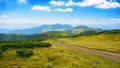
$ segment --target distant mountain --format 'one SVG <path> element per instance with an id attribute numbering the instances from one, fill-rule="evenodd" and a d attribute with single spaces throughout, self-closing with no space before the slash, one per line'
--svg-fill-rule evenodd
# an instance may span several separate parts
<path id="1" fill-rule="evenodd" d="M 10 34 L 20 34 L 29 35 L 39 33 L 51 31 L 63 31 L 68 30 L 72 28 L 72 26 L 68 25 L 54 24 L 52 25 L 41 25 L 43 26 L 33 28 L 21 30 L 17 30 L 8 32 Z"/>
<path id="2" fill-rule="evenodd" d="M 33 28 L 21 30 L 16 30 L 8 32 L 10 34 L 17 34 L 30 35 L 40 33 L 51 31 L 63 31 L 71 33 L 75 35 L 82 34 L 90 34 L 95 32 L 99 32 L 103 30 L 95 28 L 94 28 L 82 25 L 75 27 L 73 27 L 69 25 L 68 25 L 54 24 L 52 25 L 41 25 L 43 26 Z"/>
<path id="3" fill-rule="evenodd" d="M 81 34 L 88 34 L 96 32 L 99 32 L 103 30 L 101 29 L 99 29 L 86 26 L 82 25 L 75 27 L 67 31 L 68 32 L 69 32 L 76 35 Z"/>
<path id="4" fill-rule="evenodd" d="M 12 30 L 8 29 L 1 29 L 0 27 L 0 33 L 6 33 Z"/>

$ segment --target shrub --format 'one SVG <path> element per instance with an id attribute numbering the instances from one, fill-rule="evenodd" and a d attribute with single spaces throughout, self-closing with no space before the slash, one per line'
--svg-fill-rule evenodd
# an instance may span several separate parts
<path id="1" fill-rule="evenodd" d="M 55 61 L 56 60 L 56 56 L 50 56 L 49 58 L 48 56 L 48 61 Z"/>
<path id="2" fill-rule="evenodd" d="M 2 51 L 5 51 L 9 48 L 5 45 L 2 45 L 1 47 Z"/>
<path id="3" fill-rule="evenodd" d="M 36 44 L 36 47 L 50 47 L 52 45 L 49 43 L 39 42 L 41 43 Z"/>
<path id="4" fill-rule="evenodd" d="M 0 48 L 0 58 L 2 54 L 2 50 Z"/>
<path id="5" fill-rule="evenodd" d="M 14 42 L 5 42 L 1 43 L 1 49 L 4 51 L 8 49 L 9 48 L 28 48 L 41 47 L 50 47 L 52 45 L 49 43 L 42 42 L 32 41 L 18 41 Z"/>
<path id="6" fill-rule="evenodd" d="M 46 47 L 50 47 L 52 45 L 49 43 L 44 43 L 44 45 L 42 46 Z"/>
<path id="7" fill-rule="evenodd" d="M 52 64 L 48 64 L 44 67 L 47 68 L 53 68 L 53 65 Z"/>
<path id="8" fill-rule="evenodd" d="M 17 55 L 23 57 L 31 57 L 29 56 L 33 55 L 34 52 L 32 51 L 34 50 L 26 49 L 27 48 L 24 48 L 16 50 Z"/>

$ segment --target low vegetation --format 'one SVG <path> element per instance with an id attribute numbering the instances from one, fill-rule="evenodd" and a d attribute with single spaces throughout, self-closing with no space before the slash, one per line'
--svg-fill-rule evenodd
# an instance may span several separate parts
<path id="1" fill-rule="evenodd" d="M 50 32 L 46 32 L 35 34 L 33 34 L 32 37 L 35 38 L 35 37 L 38 38 L 62 38 L 71 36 L 72 34 L 67 32 L 61 31 L 48 31 Z"/>
<path id="2" fill-rule="evenodd" d="M 29 57 L 33 55 L 34 53 L 35 52 L 31 49 L 36 48 L 47 48 L 51 47 L 51 44 L 49 43 L 42 42 L 42 40 L 37 39 L 39 40 L 35 39 L 33 40 L 23 40 L 9 41 L 0 41 L 0 56 L 1 56 L 3 52 L 8 50 L 11 49 L 15 49 L 18 56 L 23 57 Z"/>
<path id="3" fill-rule="evenodd" d="M 26 49 L 27 48 L 24 48 L 16 50 L 17 55 L 23 57 L 31 57 L 29 56 L 33 55 L 34 52 L 32 51 L 34 50 Z"/>
<path id="4" fill-rule="evenodd" d="M 51 61 L 55 61 L 57 56 L 49 56 L 48 59 L 49 63 Z"/>
<path id="5" fill-rule="evenodd" d="M 40 39 L 53 38 L 62 38 L 71 36 L 72 34 L 67 32 L 61 31 L 51 31 L 47 32 L 39 33 L 31 35 L 27 35 L 13 34 L 1 34 L 0 32 L 0 41 L 2 41 L 5 40 L 3 41 L 8 40 L 25 40 L 34 39 L 32 40 L 36 39 Z"/>
<path id="6" fill-rule="evenodd" d="M 0 50 L 0 58 L 2 54 L 3 53 L 1 49 Z"/>
<path id="7" fill-rule="evenodd" d="M 2 41 L 0 45 L 2 50 L 4 51 L 8 49 L 9 48 L 17 48 L 15 49 L 22 48 L 29 48 L 42 47 L 40 48 L 45 47 L 50 47 L 51 45 L 52 44 L 43 42 L 33 41 L 24 41 L 20 40 L 22 41 L 15 41 L 11 42 L 13 41 L 9 42 L 3 42 L 2 44 Z"/>
<path id="8" fill-rule="evenodd" d="M 109 59 L 101 57 L 102 56 L 98 56 L 91 54 L 81 51 L 75 51 L 68 49 L 57 43 L 57 42 L 58 41 L 54 40 L 51 39 L 44 42 L 50 43 L 53 45 L 49 48 L 37 48 L 39 47 L 32 49 L 34 51 L 33 55 L 32 55 L 28 58 L 20 58 L 18 54 L 16 56 L 16 49 L 9 49 L 5 51 L 4 50 L 3 56 L 0 60 L 0 67 L 3 68 L 19 68 L 17 67 L 22 68 L 118 68 L 120 67 L 120 63 L 115 62 Z M 28 48 L 27 51 L 29 50 Z"/>
<path id="9" fill-rule="evenodd" d="M 3 68 L 120 68 L 120 63 L 118 62 L 113 61 L 108 58 L 106 58 L 99 56 L 91 54 L 86 52 L 73 50 L 67 48 L 58 43 L 57 39 L 47 39 L 49 40 L 42 39 L 44 40 L 39 39 L 35 38 L 37 39 L 22 40 L 6 41 L 0 41 L 0 67 Z M 63 42 L 77 46 L 90 48 L 95 49 L 110 51 L 115 52 L 120 52 L 120 35 L 117 33 L 112 32 L 115 34 L 101 34 L 82 36 L 67 38 L 61 39 Z"/>

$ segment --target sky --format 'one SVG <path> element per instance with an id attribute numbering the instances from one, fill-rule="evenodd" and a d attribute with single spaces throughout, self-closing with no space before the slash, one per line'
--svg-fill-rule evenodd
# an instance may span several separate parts
<path id="1" fill-rule="evenodd" d="M 64 24 L 81 25 L 117 25 L 119 28 L 120 24 L 120 0 L 0 0 L 0 28 L 27 28 L 32 27 L 39 26 L 43 24 L 53 24 L 57 23 Z"/>

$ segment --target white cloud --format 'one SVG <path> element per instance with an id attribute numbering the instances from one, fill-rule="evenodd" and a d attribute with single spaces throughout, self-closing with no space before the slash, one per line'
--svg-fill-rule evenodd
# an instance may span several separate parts
<path id="1" fill-rule="evenodd" d="M 91 6 L 98 5 L 105 2 L 107 0 L 85 0 L 77 5 L 82 6 Z"/>
<path id="2" fill-rule="evenodd" d="M 81 2 L 73 2 L 72 0 L 68 0 L 70 1 L 64 5 L 67 6 L 78 6 L 83 7 L 90 6 L 94 6 L 96 8 L 107 9 L 112 8 L 116 8 L 120 7 L 120 3 L 116 2 L 116 0 L 108 0 L 110 1 L 106 0 L 84 0 Z"/>
<path id="3" fill-rule="evenodd" d="M 75 5 L 75 1 L 74 3 L 72 0 L 68 0 L 70 1 L 64 5 L 66 6 L 70 6 Z"/>
<path id="4" fill-rule="evenodd" d="M 104 2 L 104 3 L 97 5 L 96 8 L 107 9 L 111 8 L 115 8 L 120 7 L 120 4 L 117 2 Z"/>
<path id="5" fill-rule="evenodd" d="M 81 2 L 74 2 L 71 0 L 69 0 L 68 4 L 67 2 L 65 6 L 90 6 L 99 4 L 104 2 L 105 1 L 107 0 L 84 0 Z"/>
<path id="6" fill-rule="evenodd" d="M 120 18 L 112 18 L 109 20 L 114 21 L 119 21 L 120 23 Z"/>
<path id="7" fill-rule="evenodd" d="M 50 4 L 56 6 L 62 6 L 66 3 L 63 1 L 50 1 Z"/>
<path id="8" fill-rule="evenodd" d="M 50 8 L 47 6 L 36 6 L 36 5 L 32 7 L 32 10 L 43 11 L 50 11 Z"/>
<path id="9" fill-rule="evenodd" d="M 54 11 L 65 12 L 72 12 L 74 10 L 72 8 L 60 9 L 62 8 L 58 8 L 53 10 Z"/>
<path id="10" fill-rule="evenodd" d="M 106 22 L 106 24 L 120 24 L 120 18 L 104 18 L 100 19 L 102 24 L 103 21 L 104 22 Z"/>
<path id="11" fill-rule="evenodd" d="M 109 21 L 115 24 L 116 22 L 116 24 L 120 24 L 120 18 L 113 18 L 109 19 Z"/>
<path id="12" fill-rule="evenodd" d="M 26 0 L 18 0 L 19 3 L 26 3 Z"/>

